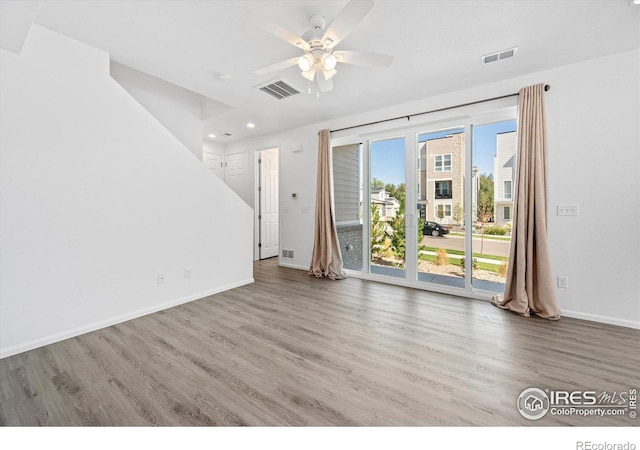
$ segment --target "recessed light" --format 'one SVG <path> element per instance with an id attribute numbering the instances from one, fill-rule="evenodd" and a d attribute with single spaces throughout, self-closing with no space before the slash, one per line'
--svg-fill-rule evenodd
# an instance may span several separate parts
<path id="1" fill-rule="evenodd" d="M 211 138 L 216 138 L 216 135 L 214 134 L 208 134 L 208 137 Z"/>
<path id="2" fill-rule="evenodd" d="M 246 127 L 251 128 L 255 128 L 255 124 L 250 122 L 246 124 Z"/>

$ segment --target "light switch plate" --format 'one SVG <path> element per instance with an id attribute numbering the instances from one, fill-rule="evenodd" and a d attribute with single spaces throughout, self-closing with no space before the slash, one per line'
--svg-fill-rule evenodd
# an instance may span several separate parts
<path id="1" fill-rule="evenodd" d="M 560 216 L 578 216 L 578 205 L 572 204 L 558 204 L 557 207 L 557 215 Z"/>

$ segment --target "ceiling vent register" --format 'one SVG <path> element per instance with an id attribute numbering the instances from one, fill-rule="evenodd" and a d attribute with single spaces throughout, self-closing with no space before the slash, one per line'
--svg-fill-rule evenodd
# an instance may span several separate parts
<path id="1" fill-rule="evenodd" d="M 482 56 L 482 63 L 487 64 L 493 62 L 510 58 L 516 55 L 517 51 L 517 47 L 513 48 L 494 53 Z"/>
<path id="2" fill-rule="evenodd" d="M 258 85 L 258 89 L 263 92 L 278 100 L 281 100 L 295 95 L 300 94 L 300 92 L 283 79 L 281 78 L 262 85 Z"/>

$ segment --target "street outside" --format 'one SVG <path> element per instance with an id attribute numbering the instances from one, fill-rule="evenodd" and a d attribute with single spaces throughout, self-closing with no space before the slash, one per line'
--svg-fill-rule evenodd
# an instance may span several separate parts
<path id="1" fill-rule="evenodd" d="M 509 257 L 509 252 L 510 240 L 499 240 L 489 239 L 485 237 L 483 246 L 482 243 L 482 238 L 473 236 L 473 253 L 481 253 L 481 248 L 483 254 L 505 257 Z M 425 236 L 422 241 L 422 244 L 428 247 L 443 248 L 452 250 L 465 251 L 465 241 L 464 237 L 452 236 L 435 237 L 429 236 Z"/>

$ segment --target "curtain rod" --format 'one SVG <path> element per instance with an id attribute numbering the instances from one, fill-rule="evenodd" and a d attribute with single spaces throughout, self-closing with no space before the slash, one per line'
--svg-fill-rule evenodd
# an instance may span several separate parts
<path id="1" fill-rule="evenodd" d="M 423 112 L 400 116 L 391 118 L 352 126 L 329 131 L 330 133 L 342 131 L 361 127 L 393 121 L 405 118 L 409 121 L 411 117 L 432 113 L 473 105 L 477 104 L 511 97 L 520 95 L 517 93 L 500 96 L 456 105 Z M 544 91 L 549 91 L 551 87 L 547 83 L 544 86 Z"/>

